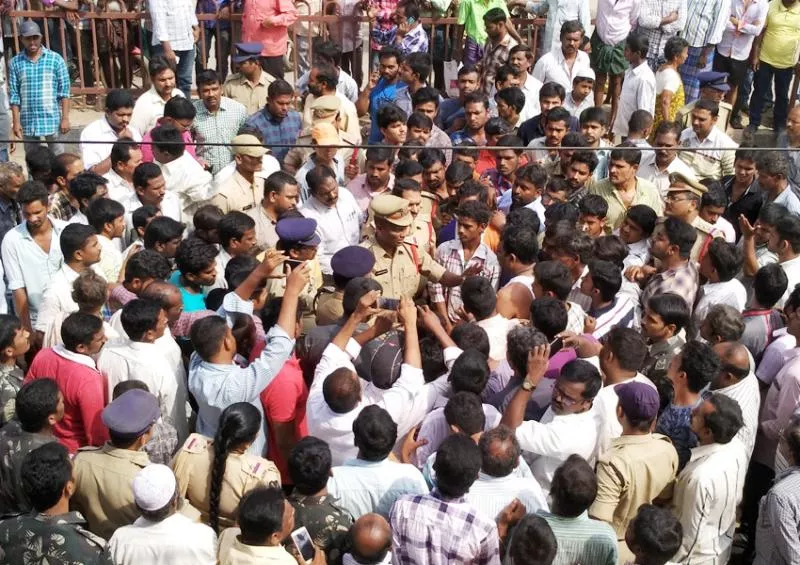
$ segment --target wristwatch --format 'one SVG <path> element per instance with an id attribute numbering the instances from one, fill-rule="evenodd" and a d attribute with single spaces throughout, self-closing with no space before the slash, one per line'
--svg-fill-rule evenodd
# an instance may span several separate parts
<path id="1" fill-rule="evenodd" d="M 530 392 L 537 388 L 537 384 L 530 381 L 526 380 L 524 380 L 521 386 L 524 391 Z"/>

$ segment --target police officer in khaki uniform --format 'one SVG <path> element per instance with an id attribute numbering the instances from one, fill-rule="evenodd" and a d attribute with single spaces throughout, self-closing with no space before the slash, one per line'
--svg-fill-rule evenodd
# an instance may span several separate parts
<path id="1" fill-rule="evenodd" d="M 220 529 L 233 526 L 235 513 L 242 496 L 254 488 L 261 486 L 280 486 L 280 474 L 274 463 L 266 459 L 245 453 L 231 451 L 227 456 L 219 503 L 219 523 Z M 209 495 L 214 457 L 214 440 L 199 434 L 191 434 L 172 463 L 178 485 L 179 496 L 185 496 L 188 502 L 200 511 L 202 523 L 209 523 Z"/>
<path id="2" fill-rule="evenodd" d="M 211 199 L 210 203 L 216 206 L 225 214 L 232 211 L 248 212 L 257 209 L 263 197 L 263 180 L 259 183 L 254 175 L 262 170 L 262 158 L 268 151 L 255 136 L 248 134 L 242 134 L 233 138 L 232 142 L 236 167 L 234 173 L 221 184 L 216 195 Z"/>
<path id="3" fill-rule="evenodd" d="M 239 102 L 245 106 L 249 115 L 256 113 L 266 105 L 269 85 L 275 81 L 275 77 L 263 70 L 260 63 L 260 56 L 263 46 L 259 41 L 249 43 L 235 43 L 235 52 L 232 58 L 233 63 L 239 67 L 238 72 L 230 76 L 222 87 L 225 96 Z"/>
<path id="4" fill-rule="evenodd" d="M 341 122 L 340 111 L 341 103 L 337 96 L 323 96 L 314 100 L 310 105 L 312 113 L 312 126 L 303 129 L 296 142 L 299 147 L 295 147 L 289 150 L 282 164 L 283 169 L 293 175 L 299 170 L 313 152 L 311 131 L 314 125 L 323 122 L 334 124 L 337 128 L 342 145 L 354 146 L 360 144 L 360 140 L 344 130 Z M 366 150 L 346 147 L 338 150 L 336 156 L 345 166 L 345 172 L 348 182 L 366 170 Z"/>
<path id="5" fill-rule="evenodd" d="M 372 277 L 382 285 L 384 297 L 398 299 L 402 296 L 416 297 L 422 289 L 424 282 L 423 278 L 450 287 L 461 285 L 465 278 L 477 273 L 479 269 L 468 268 L 462 276 L 448 271 L 429 255 L 421 251 L 414 240 L 409 235 L 413 219 L 408 207 L 408 200 L 392 195 L 382 194 L 373 199 L 370 206 L 375 222 L 375 235 L 361 244 L 371 251 L 375 257 L 375 264 L 372 271 Z"/>
<path id="6" fill-rule="evenodd" d="M 725 95 L 729 92 L 730 88 L 727 82 L 728 77 L 728 73 L 709 71 L 697 75 L 700 85 L 700 99 L 705 99 L 712 100 L 718 103 L 719 107 L 718 117 L 715 127 L 726 133 L 732 117 L 732 105 L 723 101 Z M 696 100 L 679 108 L 676 114 L 676 121 L 680 123 L 683 129 L 691 127 L 691 112 L 697 102 Z"/>
<path id="7" fill-rule="evenodd" d="M 354 278 L 369 276 L 375 263 L 375 258 L 369 250 L 359 246 L 349 246 L 341 249 L 334 254 L 331 259 L 334 286 L 321 288 L 316 299 L 316 325 L 321 326 L 334 324 L 344 315 L 343 302 L 344 290 L 348 282 Z"/>
<path id="8" fill-rule="evenodd" d="M 723 238 L 723 233 L 712 225 L 704 220 L 699 215 L 699 209 L 702 196 L 708 189 L 695 179 L 680 173 L 672 173 L 669 178 L 670 184 L 667 193 L 664 212 L 666 216 L 675 217 L 695 227 L 697 234 L 697 238 L 691 252 L 690 259 L 698 263 L 705 254 L 713 238 Z"/>
<path id="9" fill-rule="evenodd" d="M 161 415 L 157 398 L 149 392 L 137 388 L 126 392 L 111 402 L 102 412 L 102 421 L 108 427 L 111 439 L 102 447 L 87 447 L 79 449 L 73 464 L 76 491 L 70 503 L 87 519 L 89 531 L 108 540 L 117 528 L 131 524 L 139 515 L 134 503 L 132 484 L 134 478 L 140 470 L 151 463 L 147 454 L 142 448 L 151 437 L 151 428 Z"/>

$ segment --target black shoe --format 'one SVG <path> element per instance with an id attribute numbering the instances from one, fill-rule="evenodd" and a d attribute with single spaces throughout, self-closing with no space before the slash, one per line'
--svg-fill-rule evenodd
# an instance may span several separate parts
<path id="1" fill-rule="evenodd" d="M 737 116 L 732 117 L 729 123 L 729 125 L 731 128 L 739 130 L 744 128 L 741 117 L 737 115 Z"/>

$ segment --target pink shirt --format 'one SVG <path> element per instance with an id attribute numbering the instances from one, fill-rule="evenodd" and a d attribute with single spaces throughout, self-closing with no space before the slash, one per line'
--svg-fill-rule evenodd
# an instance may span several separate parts
<path id="1" fill-rule="evenodd" d="M 286 55 L 288 42 L 288 28 L 297 20 L 298 14 L 293 1 L 289 0 L 245 0 L 242 18 L 242 42 L 260 42 L 264 46 L 260 56 L 269 57 Z M 265 28 L 261 23 L 268 17 L 272 18 L 272 25 Z"/>
<path id="2" fill-rule="evenodd" d="M 373 192 L 367 183 L 365 172 L 357 176 L 348 183 L 346 187 L 355 198 L 358 205 L 363 215 L 363 220 L 366 220 L 370 204 L 373 197 L 385 193 L 390 193 L 394 185 L 394 175 L 390 173 L 389 180 L 386 189 L 381 192 Z"/>
<path id="3" fill-rule="evenodd" d="M 153 152 L 151 142 L 152 142 L 151 129 L 144 134 L 141 147 L 143 162 L 153 162 L 154 160 Z M 185 151 L 197 160 L 196 151 L 196 147 L 194 144 L 194 140 L 189 130 L 183 131 L 183 140 L 185 144 Z M 157 126 L 161 124 L 162 119 L 160 118 L 156 121 Z"/>

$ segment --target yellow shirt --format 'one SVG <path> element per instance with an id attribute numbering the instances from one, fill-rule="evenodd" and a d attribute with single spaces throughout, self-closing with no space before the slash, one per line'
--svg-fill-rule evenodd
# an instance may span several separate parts
<path id="1" fill-rule="evenodd" d="M 784 69 L 792 67 L 797 63 L 800 49 L 800 4 L 796 3 L 790 8 L 786 8 L 780 0 L 771 0 L 767 15 L 765 32 L 760 52 L 760 60 L 779 69 Z"/>
<path id="2" fill-rule="evenodd" d="M 617 191 L 608 179 L 594 183 L 589 189 L 589 193 L 599 195 L 605 199 L 608 204 L 608 211 L 606 217 L 606 229 L 608 233 L 620 227 L 623 222 L 628 209 L 635 205 L 644 204 L 653 209 L 660 217 L 663 213 L 663 203 L 656 187 L 650 181 L 637 177 L 636 191 L 630 206 L 626 206 L 620 197 Z"/>

